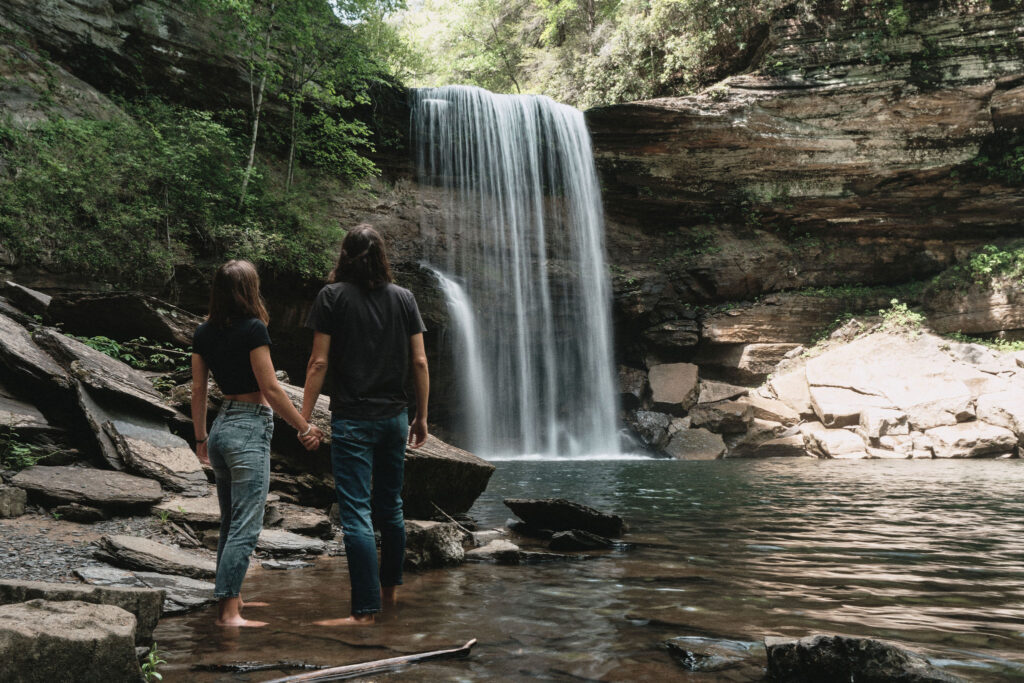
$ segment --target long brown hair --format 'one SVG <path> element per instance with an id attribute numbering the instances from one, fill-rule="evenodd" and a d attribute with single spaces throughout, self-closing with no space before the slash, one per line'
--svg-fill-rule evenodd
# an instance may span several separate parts
<path id="1" fill-rule="evenodd" d="M 251 262 L 244 260 L 230 260 L 219 267 L 213 278 L 210 301 L 208 320 L 215 325 L 224 326 L 235 321 L 254 317 L 259 319 L 266 325 L 270 320 L 260 293 L 260 280 L 257 270 Z"/>
<path id="2" fill-rule="evenodd" d="M 347 234 L 342 244 L 337 264 L 328 277 L 330 283 L 350 282 L 366 289 L 377 288 L 393 281 L 384 241 L 380 234 L 369 224 L 364 223 L 355 226 Z"/>

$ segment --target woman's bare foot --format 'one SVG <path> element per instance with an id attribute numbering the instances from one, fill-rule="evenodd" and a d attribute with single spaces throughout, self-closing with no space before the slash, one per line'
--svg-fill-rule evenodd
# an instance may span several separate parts
<path id="1" fill-rule="evenodd" d="M 364 615 L 352 615 L 348 617 L 334 619 L 322 620 L 314 622 L 315 625 L 334 627 L 332 626 L 367 626 L 375 624 L 375 616 L 372 614 Z"/>
<path id="2" fill-rule="evenodd" d="M 240 605 L 240 609 L 246 607 L 250 607 L 259 608 L 268 607 L 271 605 L 269 603 L 261 601 L 243 601 Z"/>
<path id="3" fill-rule="evenodd" d="M 255 628 L 267 626 L 268 622 L 264 622 L 244 619 L 239 615 L 234 617 L 230 617 L 226 619 L 219 619 L 215 622 L 217 626 L 228 627 L 251 627 Z"/>

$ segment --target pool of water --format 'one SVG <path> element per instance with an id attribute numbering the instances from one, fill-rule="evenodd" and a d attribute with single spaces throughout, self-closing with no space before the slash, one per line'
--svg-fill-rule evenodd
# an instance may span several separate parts
<path id="1" fill-rule="evenodd" d="M 155 636 L 169 663 L 161 667 L 167 681 L 263 681 L 295 671 L 287 669 L 240 674 L 199 671 L 193 667 L 247 661 L 297 661 L 338 666 L 479 641 L 469 659 L 416 665 L 375 679 L 450 681 L 520 680 L 609 681 L 642 680 L 758 680 L 763 671 L 755 664 L 713 674 L 686 673 L 660 644 L 669 639 L 690 636 L 746 641 L 824 633 L 884 638 L 913 647 L 950 671 L 978 681 L 1024 680 L 1024 461 L 826 461 L 798 460 L 684 462 L 659 460 L 527 461 L 500 462 L 488 489 L 470 512 L 482 527 L 502 525 L 511 515 L 501 502 L 504 497 L 564 497 L 622 515 L 631 527 L 625 539 L 636 546 L 583 561 L 505 567 L 477 564 L 407 575 L 400 605 L 372 629 L 322 629 L 312 621 L 348 613 L 348 583 L 344 558 L 321 558 L 313 568 L 288 571 L 251 570 L 244 589 L 247 597 L 273 603 L 246 615 L 272 622 L 266 629 L 233 631 L 213 627 L 213 609 L 162 621 Z"/>

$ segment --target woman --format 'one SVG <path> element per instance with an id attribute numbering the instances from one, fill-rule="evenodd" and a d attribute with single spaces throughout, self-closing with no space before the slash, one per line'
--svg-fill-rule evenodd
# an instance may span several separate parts
<path id="1" fill-rule="evenodd" d="M 427 403 L 429 380 L 423 337 L 424 326 L 412 293 L 393 284 L 384 241 L 371 226 L 362 224 L 347 233 L 330 283 L 319 292 L 306 324 L 314 330 L 313 347 L 307 371 L 302 414 L 308 420 L 324 382 L 328 378 L 332 422 L 331 455 L 351 585 L 351 614 L 347 617 L 315 622 L 325 626 L 373 624 L 383 602 L 394 604 L 402 577 L 405 543 L 405 533 L 401 499 L 406 441 L 419 448 L 427 438 Z M 411 430 L 407 414 L 406 380 L 411 363 L 416 397 L 416 411 Z M 381 533 L 381 555 L 379 568 L 373 527 L 375 522 Z"/>
<path id="2" fill-rule="evenodd" d="M 234 259 L 222 265 L 214 275 L 208 318 L 194 334 L 192 361 L 193 392 L 191 408 L 199 461 L 214 468 L 221 519 L 217 558 L 215 597 L 219 599 L 218 625 L 258 627 L 267 624 L 242 618 L 241 585 L 261 529 L 269 483 L 270 442 L 273 431 L 273 410 L 297 430 L 300 441 L 310 450 L 317 446 L 323 434 L 297 411 L 277 381 L 269 350 L 268 316 L 260 295 L 258 273 L 250 262 Z M 207 389 L 210 371 L 223 393 L 223 403 L 208 435 L 206 431 Z"/>

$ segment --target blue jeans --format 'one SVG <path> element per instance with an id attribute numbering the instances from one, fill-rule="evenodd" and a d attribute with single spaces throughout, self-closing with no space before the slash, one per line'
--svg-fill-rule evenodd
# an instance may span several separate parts
<path id="1" fill-rule="evenodd" d="M 337 415 L 332 419 L 331 456 L 350 578 L 352 614 L 373 614 L 381 611 L 380 587 L 401 585 L 406 540 L 401 495 L 403 483 L 405 450 L 408 431 L 407 412 L 403 411 L 395 417 L 378 420 L 349 420 Z M 374 531 L 374 522 L 381 532 L 381 555 L 379 569 Z"/>
<path id="2" fill-rule="evenodd" d="M 217 567 L 214 594 L 216 598 L 238 597 L 251 556 L 262 528 L 266 500 L 269 488 L 270 444 L 274 426 L 272 410 L 266 406 L 229 400 L 224 402 L 209 432 L 208 453 L 215 473 L 221 518 L 217 557 Z"/>

